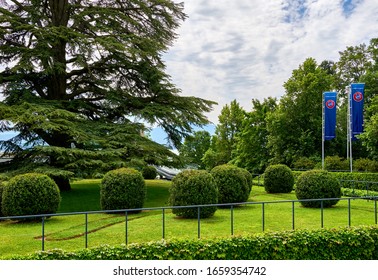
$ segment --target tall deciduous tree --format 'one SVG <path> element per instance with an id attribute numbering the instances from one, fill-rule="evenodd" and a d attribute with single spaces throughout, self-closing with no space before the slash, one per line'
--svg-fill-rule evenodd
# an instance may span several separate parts
<path id="1" fill-rule="evenodd" d="M 13 130 L 17 132 L 17 136 L 0 144 L 2 150 L 14 156 L 14 160 L 6 166 L 7 169 L 25 167 L 55 174 L 61 186 L 69 187 L 67 176 L 86 170 L 107 169 L 138 159 L 154 163 L 165 163 L 175 157 L 168 149 L 154 143 L 141 135 L 145 127 L 134 120 L 160 125 L 166 132 L 173 145 L 179 145 L 182 138 L 191 132 L 191 124 L 200 125 L 208 123 L 204 113 L 212 109 L 213 102 L 193 97 L 182 97 L 165 70 L 162 53 L 166 51 L 176 38 L 175 30 L 186 17 L 183 11 L 183 5 L 166 0 L 10 0 L 1 2 L 0 13 L 0 63 L 7 68 L 0 72 L 0 88 L 3 99 L 0 105 L 1 132 Z"/>
<path id="2" fill-rule="evenodd" d="M 275 110 L 277 105 L 277 99 L 269 97 L 262 102 L 256 99 L 252 99 L 252 111 L 247 113 L 243 123 L 241 131 L 238 135 L 236 143 L 237 143 L 233 153 L 234 155 L 233 163 L 238 166 L 246 169 L 253 173 L 263 173 L 270 160 L 270 153 L 267 145 L 268 139 L 267 122 L 266 124 L 267 116 Z"/>
<path id="3" fill-rule="evenodd" d="M 244 118 L 245 118 L 245 111 L 235 99 L 229 105 L 227 104 L 222 108 L 221 113 L 218 117 L 219 123 L 216 127 L 215 135 L 216 133 L 215 151 L 218 155 L 218 164 L 222 164 L 227 163 L 232 159 L 232 152 L 235 146 L 237 134 L 241 131 Z"/>
<path id="4" fill-rule="evenodd" d="M 327 73 L 323 68 L 319 66 L 313 58 L 309 58 L 295 70 L 293 70 L 292 75 L 284 85 L 286 93 L 281 99 L 278 107 L 276 111 L 268 116 L 268 144 L 275 162 L 285 163 L 290 165 L 295 159 L 304 156 L 312 156 L 321 154 L 322 108 L 322 92 L 330 90 L 332 83 L 332 76 Z"/>

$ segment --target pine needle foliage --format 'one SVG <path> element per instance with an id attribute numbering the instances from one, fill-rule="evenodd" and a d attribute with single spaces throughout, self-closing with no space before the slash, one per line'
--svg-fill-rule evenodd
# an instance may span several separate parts
<path id="1" fill-rule="evenodd" d="M 203 125 L 209 122 L 204 114 L 210 111 L 214 102 L 194 97 L 179 96 L 180 91 L 172 82 L 166 71 L 162 55 L 173 43 L 177 36 L 175 31 L 187 16 L 183 11 L 183 4 L 167 0 L 12 0 L 2 2 L 0 9 L 0 62 L 4 70 L 0 70 L 0 93 L 2 97 L 0 104 L 0 132 L 16 131 L 17 135 L 9 140 L 0 142 L 0 149 L 6 154 L 15 158 L 1 170 L 13 170 L 42 168 L 59 177 L 65 179 L 72 175 L 100 170 L 105 171 L 124 166 L 133 159 L 143 160 L 147 163 L 172 165 L 177 163 L 177 157 L 168 150 L 168 146 L 158 145 L 143 135 L 146 130 L 144 123 L 162 127 L 168 133 L 168 145 L 180 146 L 181 139 L 192 132 L 192 125 Z"/>

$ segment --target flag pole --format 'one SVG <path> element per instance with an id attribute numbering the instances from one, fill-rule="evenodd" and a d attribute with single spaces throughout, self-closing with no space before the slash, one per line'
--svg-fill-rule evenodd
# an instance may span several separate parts
<path id="1" fill-rule="evenodd" d="M 349 150 L 350 168 L 350 172 L 353 172 L 353 163 L 352 146 L 352 140 L 353 136 L 352 129 L 352 112 L 351 108 L 352 104 L 351 95 L 351 86 L 349 86 L 348 96 L 348 100 L 349 104 L 348 109 L 349 115 L 348 113 L 349 119 Z"/>
<path id="2" fill-rule="evenodd" d="M 323 93 L 322 108 L 322 170 L 324 170 L 324 156 L 325 152 L 324 148 L 325 140 L 324 141 L 325 135 L 325 93 Z"/>
<path id="3" fill-rule="evenodd" d="M 347 138 L 347 147 L 346 152 L 347 156 L 347 160 L 349 160 L 349 150 L 350 132 L 350 109 L 349 92 L 348 87 L 349 86 L 345 87 L 345 91 L 347 98 L 347 116 L 346 120 Z"/>

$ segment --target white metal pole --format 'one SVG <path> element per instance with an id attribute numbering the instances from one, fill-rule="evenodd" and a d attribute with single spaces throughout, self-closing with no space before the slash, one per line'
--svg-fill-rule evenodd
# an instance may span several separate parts
<path id="1" fill-rule="evenodd" d="M 325 152 L 324 147 L 325 143 L 324 139 L 325 135 L 325 107 L 324 109 L 325 103 L 325 95 L 323 92 L 322 105 L 322 168 L 324 171 L 324 157 Z"/>
<path id="2" fill-rule="evenodd" d="M 350 172 L 354 171 L 353 170 L 353 164 L 352 147 L 353 130 L 352 123 L 352 107 L 351 90 L 351 86 L 349 86 L 349 91 L 348 95 L 349 101 L 349 121 L 350 119 L 349 128 L 349 137 L 350 159 Z"/>
<path id="3" fill-rule="evenodd" d="M 347 96 L 347 116 L 346 120 L 347 138 L 346 140 L 347 144 L 347 150 L 346 152 L 347 156 L 347 160 L 349 160 L 349 151 L 350 131 L 350 112 L 349 95 L 349 91 L 347 86 L 345 89 L 345 92 Z"/>

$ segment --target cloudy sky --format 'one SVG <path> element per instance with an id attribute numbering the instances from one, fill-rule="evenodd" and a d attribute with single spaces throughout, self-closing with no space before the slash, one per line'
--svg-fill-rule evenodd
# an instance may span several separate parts
<path id="1" fill-rule="evenodd" d="M 313 57 L 319 63 L 325 60 L 338 61 L 340 51 L 345 50 L 347 46 L 354 46 L 364 43 L 368 44 L 371 38 L 378 37 L 378 0 L 223 0 L 184 0 L 185 11 L 189 17 L 178 30 L 179 36 L 175 43 L 164 57 L 167 65 L 167 71 L 171 76 L 173 81 L 182 91 L 182 95 L 195 96 L 216 101 L 219 105 L 208 115 L 209 119 L 216 124 L 222 107 L 235 99 L 247 110 L 251 109 L 251 98 L 262 99 L 269 96 L 279 97 L 285 94 L 283 84 L 306 58 Z"/>

